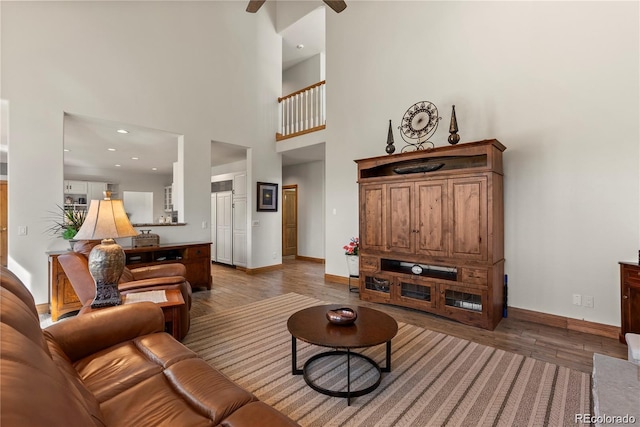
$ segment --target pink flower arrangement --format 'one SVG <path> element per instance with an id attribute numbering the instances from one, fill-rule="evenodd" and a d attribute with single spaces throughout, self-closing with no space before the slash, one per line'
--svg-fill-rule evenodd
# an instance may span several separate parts
<path id="1" fill-rule="evenodd" d="M 359 238 L 357 237 L 353 237 L 347 245 L 343 246 L 346 255 L 358 255 L 359 253 Z"/>

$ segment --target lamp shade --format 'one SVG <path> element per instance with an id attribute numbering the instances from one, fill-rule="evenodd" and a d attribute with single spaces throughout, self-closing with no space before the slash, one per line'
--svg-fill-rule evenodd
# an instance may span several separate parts
<path id="1" fill-rule="evenodd" d="M 111 239 L 136 236 L 138 234 L 131 224 L 125 211 L 122 200 L 114 200 L 106 199 L 104 200 L 91 200 L 85 221 L 74 238 L 77 240 L 88 240 Z"/>

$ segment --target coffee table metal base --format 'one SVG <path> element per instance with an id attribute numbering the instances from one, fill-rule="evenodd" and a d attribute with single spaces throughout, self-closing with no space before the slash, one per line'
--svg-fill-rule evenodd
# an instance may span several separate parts
<path id="1" fill-rule="evenodd" d="M 306 383 L 314 390 L 318 392 L 329 396 L 347 398 L 347 403 L 350 407 L 351 398 L 365 395 L 377 389 L 381 382 L 383 372 L 390 372 L 391 368 L 391 341 L 386 342 L 386 367 L 380 367 L 379 364 L 367 356 L 351 351 L 350 349 L 329 351 L 317 354 L 308 359 L 304 364 L 303 369 L 298 369 L 297 364 L 297 339 L 292 336 L 292 375 L 302 375 Z M 309 366 L 315 361 L 323 358 L 347 355 L 347 391 L 341 391 L 328 389 L 315 384 L 309 376 Z M 378 374 L 377 380 L 370 386 L 357 390 L 351 390 L 351 357 L 356 357 L 364 360 L 377 370 Z"/>

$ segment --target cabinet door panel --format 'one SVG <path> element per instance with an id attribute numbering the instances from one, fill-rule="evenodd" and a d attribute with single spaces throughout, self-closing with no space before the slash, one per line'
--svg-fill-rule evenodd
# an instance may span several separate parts
<path id="1" fill-rule="evenodd" d="M 436 284 L 432 282 L 414 280 L 403 278 L 398 278 L 398 298 L 402 303 L 402 305 L 418 309 L 431 311 L 435 309 L 437 305 Z"/>
<path id="2" fill-rule="evenodd" d="M 487 256 L 487 179 L 484 175 L 479 177 L 452 179 L 449 186 L 450 190 L 453 222 L 452 233 L 452 256 L 461 258 L 477 260 L 486 260 Z"/>
<path id="3" fill-rule="evenodd" d="M 394 281 L 393 277 L 380 273 L 375 273 L 366 273 L 361 277 L 360 290 L 360 295 L 371 301 L 390 303 L 393 298 L 393 285 Z"/>
<path id="4" fill-rule="evenodd" d="M 417 232 L 416 252 L 419 253 L 434 256 L 446 256 L 448 253 L 448 242 L 446 232 L 449 228 L 446 198 L 447 190 L 447 182 L 444 180 L 421 182 L 416 183 L 416 204 Z"/>
<path id="5" fill-rule="evenodd" d="M 387 234 L 388 250 L 399 252 L 408 253 L 414 251 L 415 233 L 415 228 L 413 222 L 413 208 L 412 199 L 414 182 L 408 183 L 387 185 L 387 213 L 388 217 L 387 224 Z"/>
<path id="6" fill-rule="evenodd" d="M 475 289 L 463 286 L 458 286 L 439 284 L 440 294 L 439 307 L 443 314 L 450 318 L 458 320 L 464 323 L 485 328 L 489 327 L 490 320 L 486 315 L 489 309 L 488 302 L 487 291 Z"/>
<path id="7" fill-rule="evenodd" d="M 362 249 L 377 250 L 385 250 L 384 231 L 385 218 L 384 207 L 384 189 L 382 185 L 362 185 L 360 195 L 360 204 L 361 208 L 360 215 L 360 244 Z"/>
<path id="8" fill-rule="evenodd" d="M 629 296 L 628 300 L 629 302 L 627 311 L 628 315 L 628 324 L 629 324 L 627 332 L 635 333 L 636 334 L 640 334 L 640 287 L 636 286 L 630 286 L 628 290 Z"/>

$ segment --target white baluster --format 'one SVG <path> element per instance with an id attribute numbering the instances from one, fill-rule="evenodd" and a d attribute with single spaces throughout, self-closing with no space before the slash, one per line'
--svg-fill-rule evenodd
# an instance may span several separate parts
<path id="1" fill-rule="evenodd" d="M 283 135 L 284 131 L 284 125 L 283 127 L 284 121 L 283 107 L 283 103 L 284 102 L 280 101 L 278 107 L 279 120 L 278 127 L 278 133 Z"/>
<path id="2" fill-rule="evenodd" d="M 293 123 L 293 117 L 292 119 L 293 111 L 293 98 L 288 98 L 288 109 L 287 130 L 287 134 L 291 134 L 293 131 L 292 125 Z"/>
<path id="3" fill-rule="evenodd" d="M 323 84 L 320 88 L 320 100 L 319 98 L 320 104 L 320 108 L 319 112 L 320 118 L 320 125 L 324 125 L 325 123 L 325 87 Z"/>
<path id="4" fill-rule="evenodd" d="M 312 88 L 310 91 L 310 127 L 312 128 L 316 126 L 315 121 L 314 113 L 315 111 L 315 88 Z"/>
<path id="5" fill-rule="evenodd" d="M 292 132 L 291 129 L 291 98 L 287 98 L 287 135 L 288 135 Z"/>

